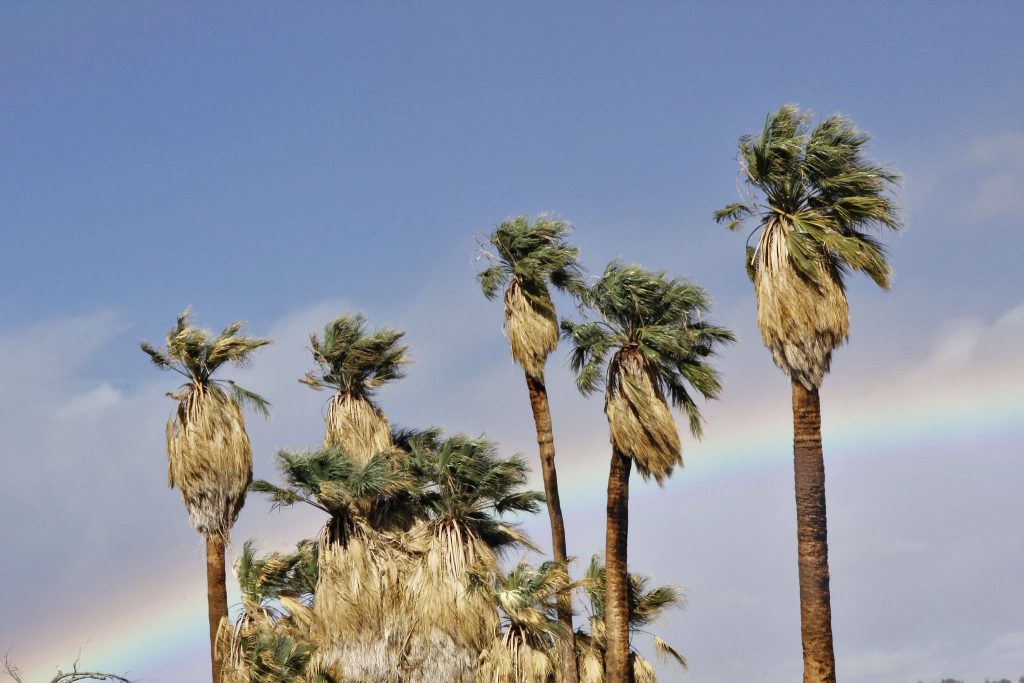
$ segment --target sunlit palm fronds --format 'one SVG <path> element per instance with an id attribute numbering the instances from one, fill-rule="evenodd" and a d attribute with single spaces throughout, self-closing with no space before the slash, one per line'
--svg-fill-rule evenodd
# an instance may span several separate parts
<path id="1" fill-rule="evenodd" d="M 571 367 L 577 374 L 577 385 L 585 395 L 604 388 L 612 443 L 617 450 L 635 459 L 640 473 L 661 483 L 682 460 L 679 436 L 668 403 L 686 413 L 692 434 L 700 437 L 703 425 L 693 391 L 708 399 L 717 398 L 721 388 L 718 373 L 707 361 L 719 345 L 735 340 L 733 333 L 706 320 L 711 301 L 703 289 L 684 280 L 667 278 L 663 272 L 652 273 L 635 265 L 609 264 L 600 279 L 584 295 L 584 301 L 601 319 L 582 323 L 562 320 L 563 335 L 573 344 Z"/>
<path id="2" fill-rule="evenodd" d="M 543 216 L 532 221 L 524 215 L 502 222 L 491 234 L 482 252 L 493 264 L 478 275 L 484 294 L 490 299 L 496 298 L 504 287 L 504 306 L 505 328 L 510 344 L 513 358 L 533 377 L 542 377 L 547 357 L 557 346 L 559 338 L 557 318 L 548 285 L 577 296 L 584 290 L 581 266 L 577 263 L 578 249 L 565 241 L 572 227 L 564 221 Z"/>
<path id="3" fill-rule="evenodd" d="M 749 218 L 757 222 L 751 237 L 760 230 L 756 248 L 748 249 L 747 258 L 758 299 L 760 332 L 778 367 L 809 389 L 818 386 L 829 368 L 832 351 L 844 342 L 849 332 L 849 312 L 844 290 L 844 275 L 851 270 L 861 271 L 886 290 L 892 277 L 883 246 L 869 231 L 902 229 L 901 215 L 890 192 L 900 178 L 895 171 L 865 158 L 863 152 L 870 137 L 841 114 L 825 118 L 812 128 L 811 115 L 787 104 L 768 117 L 760 134 L 741 136 L 739 143 L 741 177 L 750 194 L 744 201 L 728 205 L 715 213 L 715 219 L 734 231 Z"/>

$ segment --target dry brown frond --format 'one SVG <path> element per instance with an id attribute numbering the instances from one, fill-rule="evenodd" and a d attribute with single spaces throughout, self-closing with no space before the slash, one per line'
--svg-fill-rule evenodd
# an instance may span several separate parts
<path id="1" fill-rule="evenodd" d="M 512 357 L 531 377 L 542 378 L 547 357 L 557 346 L 559 339 L 558 321 L 553 305 L 542 306 L 530 301 L 524 293 L 519 278 L 513 278 L 505 294 L 504 307 L 505 331 L 510 343 Z"/>
<path id="2" fill-rule="evenodd" d="M 517 628 L 510 628 L 487 649 L 482 652 L 480 659 L 480 667 L 476 679 L 477 683 L 556 683 L 556 665 L 551 659 L 556 650 L 547 648 L 536 649 L 525 634 Z"/>
<path id="3" fill-rule="evenodd" d="M 829 369 L 832 351 L 846 341 L 850 326 L 848 303 L 837 274 L 824 264 L 819 265 L 819 277 L 812 281 L 801 274 L 793 264 L 786 243 L 785 226 L 776 221 L 764 229 L 759 241 L 755 274 L 755 288 L 758 304 L 758 324 L 764 344 L 770 349 L 776 365 L 792 378 L 809 389 L 818 388 Z"/>
<path id="4" fill-rule="evenodd" d="M 608 419 L 612 446 L 624 454 L 634 459 L 641 474 L 646 477 L 654 477 L 660 485 L 670 475 L 677 464 L 682 465 L 681 444 L 677 427 L 669 407 L 652 382 L 639 352 L 627 350 L 622 352 L 619 362 L 619 382 L 610 389 L 606 398 L 605 411 Z"/>
<path id="5" fill-rule="evenodd" d="M 364 464 L 374 455 L 391 447 L 392 443 L 389 423 L 383 412 L 367 399 L 340 393 L 332 397 L 329 404 L 326 419 L 326 432 L 325 445 L 336 445 L 344 449 L 347 454 Z"/>
<path id="6" fill-rule="evenodd" d="M 178 409 L 168 422 L 166 432 L 169 461 L 168 484 L 179 488 L 192 526 L 205 535 L 226 538 L 245 500 L 245 495 L 252 478 L 252 454 L 242 411 L 236 400 L 217 387 L 190 383 L 180 396 Z"/>

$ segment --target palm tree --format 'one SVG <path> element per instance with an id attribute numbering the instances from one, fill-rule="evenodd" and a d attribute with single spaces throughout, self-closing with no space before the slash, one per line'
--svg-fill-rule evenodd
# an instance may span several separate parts
<path id="1" fill-rule="evenodd" d="M 392 329 L 368 330 L 364 316 L 358 314 L 341 316 L 325 325 L 322 340 L 314 334 L 310 337 L 313 357 L 318 367 L 316 371 L 310 371 L 299 381 L 317 390 L 332 389 L 335 393 L 327 407 L 325 444 L 340 445 L 350 455 L 364 460 L 390 447 L 390 428 L 386 417 L 373 401 L 374 391 L 386 383 L 403 377 L 402 366 L 409 362 L 406 357 L 407 347 L 398 345 L 405 332 Z"/>
<path id="2" fill-rule="evenodd" d="M 404 455 L 392 447 L 365 459 L 351 455 L 340 446 L 330 444 L 312 453 L 279 451 L 276 461 L 286 484 L 282 487 L 260 479 L 252 484 L 253 491 L 269 494 L 276 508 L 305 502 L 328 515 L 317 544 L 318 572 L 313 609 L 312 639 L 320 645 L 325 664 L 339 666 L 347 677 L 372 681 L 392 681 L 399 670 L 401 653 L 407 640 L 410 595 L 404 583 L 412 557 L 405 528 L 418 506 L 418 485 L 404 464 Z"/>
<path id="3" fill-rule="evenodd" d="M 575 295 L 582 294 L 584 287 L 581 269 L 577 262 L 578 249 L 565 242 L 570 226 L 564 221 L 541 217 L 532 222 L 524 215 L 502 222 L 489 237 L 488 243 L 497 253 L 483 252 L 495 264 L 478 274 L 484 295 L 493 301 L 504 287 L 504 321 L 513 359 L 524 369 L 534 419 L 551 528 L 553 554 L 555 561 L 568 565 L 564 523 L 559 496 L 551 416 L 544 374 L 547 357 L 556 348 L 559 338 L 557 317 L 548 286 Z M 559 603 L 559 618 L 569 635 L 568 652 L 572 652 L 571 643 L 573 630 L 571 597 L 564 595 Z M 571 657 L 564 657 L 566 681 L 576 681 L 576 676 Z"/>
<path id="4" fill-rule="evenodd" d="M 518 456 L 500 457 L 493 442 L 457 435 L 442 439 L 436 431 L 409 440 L 409 466 L 422 487 L 423 520 L 413 529 L 413 541 L 418 557 L 413 573 L 409 576 L 407 588 L 413 595 L 414 621 L 420 625 L 410 647 L 409 659 L 417 669 L 409 674 L 409 682 L 424 683 L 442 680 L 457 683 L 474 683 L 481 652 L 489 647 L 498 626 L 498 615 L 493 602 L 485 595 L 470 589 L 477 576 L 496 576 L 500 555 L 519 547 L 532 547 L 527 537 L 514 525 L 503 520 L 504 515 L 527 512 L 536 514 L 544 500 L 543 494 L 522 489 L 528 481 L 528 465 Z"/>
<path id="5" fill-rule="evenodd" d="M 624 683 L 628 680 L 629 626 L 627 555 L 629 476 L 634 461 L 644 479 L 654 478 L 660 485 L 682 461 L 680 439 L 668 402 L 687 414 L 692 435 L 699 438 L 702 432 L 700 411 L 689 389 L 710 400 L 720 393 L 719 373 L 705 361 L 721 343 L 734 341 L 734 334 L 705 320 L 711 304 L 705 291 L 697 285 L 613 261 L 583 297 L 585 304 L 599 315 L 600 320 L 584 323 L 562 322 L 563 333 L 574 345 L 571 362 L 580 391 L 586 396 L 603 387 L 612 448 L 607 505 L 606 548 L 607 642 L 606 673 L 608 683 Z"/>
<path id="6" fill-rule="evenodd" d="M 546 562 L 536 569 L 522 561 L 506 575 L 497 575 L 490 581 L 480 581 L 474 588 L 486 592 L 502 613 L 502 630 L 490 647 L 481 654 L 481 666 L 478 678 L 479 683 L 551 683 L 556 680 L 556 671 L 559 667 L 557 645 L 566 643 L 568 635 L 558 617 L 557 598 L 573 588 L 563 563 Z"/>
<path id="7" fill-rule="evenodd" d="M 577 639 L 582 683 L 605 683 L 604 663 L 606 646 L 605 637 L 605 567 L 596 555 L 588 567 L 581 584 L 588 600 L 590 633 L 578 632 Z M 628 593 L 630 618 L 629 623 L 630 634 L 647 633 L 646 628 L 658 620 L 665 610 L 681 606 L 685 602 L 682 594 L 676 587 L 667 585 L 648 589 L 649 578 L 631 572 L 629 576 Z M 630 648 L 630 658 L 633 680 L 637 683 L 657 683 L 657 677 L 653 667 L 637 650 Z M 656 635 L 652 635 L 655 652 L 673 660 L 685 671 L 687 667 L 687 661 L 678 651 Z"/>
<path id="8" fill-rule="evenodd" d="M 303 683 L 332 683 L 336 680 L 328 669 L 322 665 L 311 632 L 311 612 L 308 605 L 313 599 L 317 570 L 317 544 L 305 539 L 298 544 L 295 552 L 287 554 L 276 552 L 263 556 L 258 556 L 252 542 L 246 542 L 234 568 L 242 596 L 242 612 L 233 626 L 226 621 L 222 622 L 219 643 L 224 663 L 223 674 L 225 683 L 283 683 L 288 680 Z"/>
<path id="9" fill-rule="evenodd" d="M 777 366 L 791 379 L 794 422 L 794 455 L 798 534 L 798 555 L 805 682 L 836 681 L 831 625 L 824 467 L 820 428 L 819 388 L 830 366 L 832 352 L 846 340 L 849 330 L 849 313 L 843 278 L 849 270 L 861 270 L 883 289 L 889 288 L 891 273 L 883 246 L 865 230 L 878 229 L 901 230 L 902 224 L 896 204 L 887 193 L 899 179 L 898 173 L 863 158 L 863 148 L 870 138 L 840 114 L 824 119 L 811 130 L 811 116 L 788 104 L 769 116 L 760 135 L 744 135 L 739 142 L 741 174 L 751 194 L 748 201 L 729 205 L 714 214 L 733 231 L 747 218 L 755 218 L 760 234 L 756 248 L 747 248 L 747 267 L 755 285 L 760 333 Z"/>
<path id="10" fill-rule="evenodd" d="M 221 665 L 216 645 L 217 630 L 222 619 L 227 617 L 225 569 L 225 544 L 244 501 L 252 475 L 252 455 L 242 410 L 245 404 L 268 416 L 269 405 L 266 400 L 228 380 L 214 378 L 215 373 L 226 363 L 247 366 L 252 352 L 271 343 L 269 339 L 238 336 L 244 323 L 231 323 L 218 335 L 192 325 L 187 309 L 179 317 L 167 336 L 165 349 L 159 350 L 144 341 L 140 346 L 158 368 L 176 372 L 185 378 L 185 383 L 168 395 L 178 403 L 177 409 L 167 423 L 166 440 L 169 459 L 168 484 L 179 488 L 192 526 L 206 538 L 208 610 L 213 682 L 218 683 L 221 677 Z"/>

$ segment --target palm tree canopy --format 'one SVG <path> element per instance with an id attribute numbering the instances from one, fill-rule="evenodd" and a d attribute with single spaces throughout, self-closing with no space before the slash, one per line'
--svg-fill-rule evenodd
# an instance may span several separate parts
<path id="1" fill-rule="evenodd" d="M 170 370 L 182 375 L 187 381 L 180 392 L 170 395 L 179 401 L 195 388 L 209 389 L 224 392 L 223 385 L 227 385 L 229 394 L 241 405 L 248 405 L 265 416 L 269 416 L 269 402 L 257 394 L 239 386 L 232 381 L 214 378 L 214 374 L 226 363 L 239 367 L 246 367 L 250 364 L 252 352 L 273 342 L 269 339 L 238 336 L 245 323 L 234 321 L 217 334 L 192 324 L 190 309 L 179 315 L 173 328 L 167 333 L 165 349 L 159 350 L 147 342 L 141 342 L 140 347 L 160 370 Z"/>
<path id="2" fill-rule="evenodd" d="M 566 222 L 542 216 L 532 222 L 524 215 L 504 222 L 490 235 L 488 244 L 494 251 L 484 247 L 483 254 L 493 265 L 478 274 L 486 298 L 493 299 L 504 289 L 504 321 L 513 359 L 533 378 L 542 379 L 547 358 L 557 346 L 559 339 L 558 320 L 548 285 L 573 295 L 581 295 L 585 288 L 581 269 L 577 261 L 578 249 L 568 244 L 566 238 L 571 228 Z"/>
<path id="3" fill-rule="evenodd" d="M 519 216 L 501 223 L 488 238 L 488 243 L 497 253 L 484 252 L 495 264 L 481 272 L 478 276 L 485 296 L 493 300 L 511 280 L 518 279 L 526 295 L 535 306 L 550 307 L 550 297 L 547 287 L 549 283 L 560 291 L 579 296 L 585 289 L 582 270 L 577 261 L 579 250 L 565 241 L 572 228 L 567 222 L 542 216 L 531 222 L 527 216 Z"/>
<path id="4" fill-rule="evenodd" d="M 620 393 L 623 381 L 623 361 L 628 354 L 638 354 L 645 372 L 657 391 L 688 416 L 691 431 L 696 437 L 702 434 L 700 411 L 688 387 L 709 399 L 719 396 L 721 386 L 718 371 L 706 362 L 720 344 L 735 341 L 735 334 L 704 319 L 712 305 L 705 289 L 684 280 L 666 277 L 664 272 L 649 272 L 638 266 L 612 262 L 606 268 L 602 276 L 583 296 L 584 303 L 599 314 L 600 320 L 582 323 L 562 320 L 563 335 L 573 343 L 571 367 L 577 374 L 577 386 L 586 396 L 603 387 L 610 396 Z"/>
<path id="5" fill-rule="evenodd" d="M 269 602 L 285 597 L 310 600 L 315 592 L 317 577 L 317 544 L 310 540 L 299 541 L 293 553 L 274 552 L 260 556 L 252 540 L 244 542 L 241 554 L 235 563 L 235 573 L 243 598 L 255 605 L 265 606 Z"/>
<path id="6" fill-rule="evenodd" d="M 317 508 L 344 522 L 370 515 L 375 511 L 386 509 L 397 516 L 398 510 L 415 506 L 419 496 L 419 485 L 403 465 L 400 452 L 396 449 L 382 451 L 364 462 L 351 456 L 341 446 L 329 445 L 310 453 L 282 450 L 277 453 L 277 465 L 285 481 L 285 486 L 279 486 L 264 480 L 253 481 L 252 490 L 269 495 L 274 507 L 285 507 L 301 502 Z"/>
<path id="7" fill-rule="evenodd" d="M 822 120 L 812 130 L 810 114 L 788 104 L 768 116 L 760 135 L 744 135 L 739 141 L 740 163 L 744 182 L 751 191 L 749 201 L 731 204 L 714 213 L 716 221 L 725 222 L 730 230 L 736 230 L 748 217 L 757 219 L 757 229 L 782 230 L 786 250 L 793 265 L 803 276 L 813 281 L 820 279 L 823 263 L 841 279 L 847 269 L 863 271 L 884 289 L 889 287 L 891 273 L 882 244 L 865 231 L 872 229 L 900 230 L 903 225 L 897 205 L 889 193 L 899 180 L 899 174 L 883 165 L 869 161 L 863 156 L 863 148 L 871 138 L 846 117 L 835 115 Z M 755 267 L 771 265 L 764 250 L 757 249 L 757 259 L 748 261 Z"/>
<path id="8" fill-rule="evenodd" d="M 504 515 L 522 512 L 537 513 L 545 497 L 541 492 L 522 490 L 528 481 L 529 468 L 520 456 L 499 457 L 496 445 L 489 441 L 458 435 L 438 440 L 435 432 L 428 432 L 423 438 L 411 438 L 408 465 L 422 487 L 421 502 L 431 524 L 456 524 L 484 541 L 492 550 L 499 551 L 529 542 L 513 524 L 502 521 Z"/>
<path id="9" fill-rule="evenodd" d="M 659 620 L 667 610 L 679 608 L 685 605 L 685 597 L 679 588 L 669 585 L 650 587 L 650 578 L 630 572 L 627 597 L 629 604 L 629 627 L 631 634 L 646 633 L 646 628 Z M 585 645 L 589 639 L 593 644 L 596 633 L 596 646 L 602 647 L 605 610 L 605 566 L 598 556 L 593 556 L 581 582 L 590 613 L 592 635 L 581 639 Z M 652 634 L 655 652 L 665 657 L 673 659 L 685 670 L 688 663 L 683 655 L 658 636 Z M 646 662 L 641 662 L 642 668 L 650 668 Z M 634 659 L 639 656 L 633 651 Z M 650 675 L 651 680 L 657 680 Z"/>
<path id="10" fill-rule="evenodd" d="M 387 328 L 370 331 L 363 315 L 341 315 L 326 325 L 321 339 L 314 334 L 310 336 L 311 347 L 318 370 L 309 372 L 299 381 L 316 389 L 332 388 L 341 394 L 368 399 L 379 386 L 404 376 L 403 366 L 410 362 L 406 356 L 408 347 L 399 344 L 405 332 Z"/>

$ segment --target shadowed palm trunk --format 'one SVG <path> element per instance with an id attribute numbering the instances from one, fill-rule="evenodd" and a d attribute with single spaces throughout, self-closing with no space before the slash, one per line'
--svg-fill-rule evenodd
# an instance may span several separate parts
<path id="1" fill-rule="evenodd" d="M 568 559 L 564 523 L 560 502 L 556 468 L 551 415 L 543 376 L 537 378 L 525 373 L 534 418 L 551 530 L 553 554 L 555 560 L 565 565 L 568 571 Z M 558 595 L 558 616 L 568 635 L 563 662 L 563 674 L 565 683 L 576 683 L 578 679 L 574 642 L 571 595 L 567 592 Z"/>
<path id="2" fill-rule="evenodd" d="M 221 619 L 228 617 L 225 575 L 225 542 L 223 538 L 216 535 L 207 535 L 206 541 L 208 611 L 213 683 L 220 683 L 222 671 L 221 657 L 216 644 L 217 634 Z"/>
<path id="3" fill-rule="evenodd" d="M 606 593 L 605 616 L 606 638 L 605 683 L 631 683 L 632 675 L 629 653 L 629 617 L 627 556 L 629 480 L 632 460 L 613 447 L 607 495 L 606 550 Z"/>
<path id="4" fill-rule="evenodd" d="M 794 458 L 798 535 L 798 557 L 804 666 L 804 683 L 835 683 L 836 677 L 831 623 L 824 465 L 820 426 L 820 406 L 818 389 L 809 390 L 797 381 L 792 381 L 792 395 L 794 426 Z"/>

